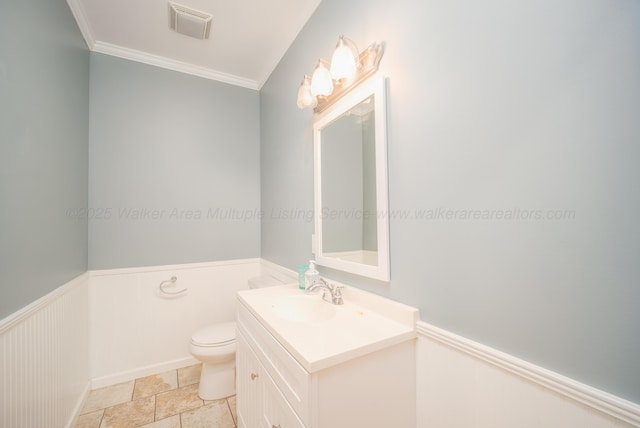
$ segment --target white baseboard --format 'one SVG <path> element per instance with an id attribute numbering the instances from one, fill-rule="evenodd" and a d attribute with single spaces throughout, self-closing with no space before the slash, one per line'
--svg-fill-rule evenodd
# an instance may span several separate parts
<path id="1" fill-rule="evenodd" d="M 551 392 L 567 398 L 596 411 L 633 426 L 640 427 L 640 405 L 634 403 L 584 384 L 559 374 L 527 362 L 515 357 L 426 323 L 419 320 L 416 326 L 419 335 L 439 343 L 495 367 L 540 386 Z"/>
<path id="2" fill-rule="evenodd" d="M 92 388 L 91 387 L 91 382 L 87 379 L 86 385 L 72 412 L 72 416 L 68 422 L 65 426 L 65 428 L 71 428 L 75 427 L 76 422 Z"/>
<path id="3" fill-rule="evenodd" d="M 138 368 L 97 378 L 91 379 L 91 389 L 95 389 L 130 381 L 139 378 L 194 365 L 201 363 L 193 357 L 190 356 L 170 361 Z"/>

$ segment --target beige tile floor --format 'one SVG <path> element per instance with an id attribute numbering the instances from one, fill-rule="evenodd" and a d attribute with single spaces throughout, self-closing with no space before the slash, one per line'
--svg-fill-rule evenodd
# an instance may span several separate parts
<path id="1" fill-rule="evenodd" d="M 197 396 L 201 364 L 170 371 L 91 391 L 75 424 L 75 428 L 132 428 L 137 427 L 158 428 L 235 428 L 237 423 L 235 396 L 215 401 L 204 401 Z"/>

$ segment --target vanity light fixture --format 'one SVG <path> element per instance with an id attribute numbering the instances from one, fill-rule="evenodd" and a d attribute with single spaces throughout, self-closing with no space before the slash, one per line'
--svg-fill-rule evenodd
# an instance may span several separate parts
<path id="1" fill-rule="evenodd" d="M 314 96 L 329 96 L 333 91 L 334 86 L 332 76 L 329 70 L 324 63 L 323 59 L 320 59 L 312 75 L 311 80 L 311 91 Z"/>
<path id="2" fill-rule="evenodd" d="M 319 59 L 311 77 L 306 74 L 298 90 L 297 105 L 300 109 L 311 107 L 317 112 L 322 111 L 363 80 L 377 71 L 383 52 L 382 44 L 374 43 L 358 54 L 358 50 L 353 42 L 343 36 L 340 36 L 330 64 L 323 59 Z"/>
<path id="3" fill-rule="evenodd" d="M 297 104 L 298 108 L 303 109 L 307 107 L 315 108 L 317 105 L 317 98 L 313 94 L 311 88 L 311 76 L 305 75 L 303 80 L 298 91 Z"/>
<path id="4" fill-rule="evenodd" d="M 337 80 L 346 79 L 350 79 L 354 77 L 356 73 L 359 64 L 357 63 L 358 53 L 357 48 L 353 42 L 340 35 L 338 43 L 332 57 L 330 73 L 333 78 Z"/>

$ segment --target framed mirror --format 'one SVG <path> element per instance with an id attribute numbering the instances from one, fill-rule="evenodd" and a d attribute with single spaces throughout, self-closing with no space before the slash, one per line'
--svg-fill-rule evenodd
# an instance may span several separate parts
<path id="1" fill-rule="evenodd" d="M 317 116 L 314 122 L 314 187 L 315 223 L 314 248 L 317 264 L 339 270 L 385 281 L 390 280 L 387 167 L 386 94 L 386 82 L 383 76 L 371 78 L 357 86 Z"/>

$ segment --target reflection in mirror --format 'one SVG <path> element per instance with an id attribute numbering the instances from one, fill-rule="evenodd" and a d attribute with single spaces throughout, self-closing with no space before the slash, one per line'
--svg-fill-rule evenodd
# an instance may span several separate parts
<path id="1" fill-rule="evenodd" d="M 314 124 L 315 166 L 315 251 L 318 264 L 340 270 L 382 280 L 389 280 L 388 245 L 386 141 L 385 80 L 381 77 L 366 82 L 336 102 L 331 108 L 319 115 Z"/>
<path id="2" fill-rule="evenodd" d="M 321 150 L 322 188 L 322 204 L 323 226 L 322 230 L 323 254 L 328 257 L 333 257 L 377 266 L 376 194 L 375 189 L 375 118 L 373 107 L 375 102 L 373 94 L 321 130 L 321 136 L 323 143 Z"/>

